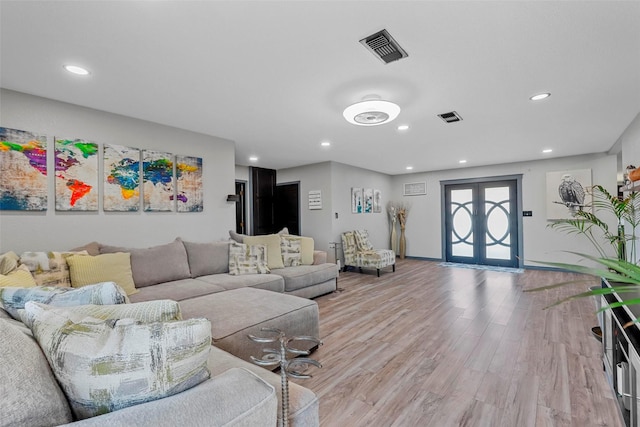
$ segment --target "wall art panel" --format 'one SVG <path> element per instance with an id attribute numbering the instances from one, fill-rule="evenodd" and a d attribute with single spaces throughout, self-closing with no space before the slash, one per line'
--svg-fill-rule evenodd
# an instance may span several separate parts
<path id="1" fill-rule="evenodd" d="M 176 156 L 177 212 L 203 212 L 203 207 L 202 167 L 202 158 L 186 156 Z"/>
<path id="2" fill-rule="evenodd" d="M 47 209 L 47 170 L 46 159 L 47 147 L 46 136 L 36 134 L 26 131 L 0 127 L 0 210 L 17 210 L 42 211 Z"/>
<path id="3" fill-rule="evenodd" d="M 175 211 L 174 182 L 174 168 L 173 155 L 169 153 L 155 151 L 143 150 L 143 202 L 145 211 Z"/>
<path id="4" fill-rule="evenodd" d="M 63 211 L 73 210 L 82 211 L 98 211 L 98 143 L 79 139 L 69 139 L 55 138 L 55 188 L 56 210 Z"/>
<path id="5" fill-rule="evenodd" d="M 591 169 L 580 169 L 555 172 L 547 172 L 547 220 L 570 219 L 575 217 L 577 211 L 590 209 L 592 200 L 590 193 L 592 184 Z"/>
<path id="6" fill-rule="evenodd" d="M 140 150 L 136 148 L 132 148 L 119 145 L 105 145 L 103 150 L 104 156 L 104 178 L 103 211 L 138 211 L 140 206 Z"/>

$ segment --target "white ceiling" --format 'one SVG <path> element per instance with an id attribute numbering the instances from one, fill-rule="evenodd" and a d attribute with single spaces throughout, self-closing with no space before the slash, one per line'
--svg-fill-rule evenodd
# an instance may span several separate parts
<path id="1" fill-rule="evenodd" d="M 459 159 L 468 159 L 466 167 L 608 151 L 640 110 L 640 1 L 501 1 L 165 1 L 1 1 L 1 87 L 221 137 L 236 141 L 236 163 L 247 166 L 249 155 L 259 156 L 258 166 L 277 169 L 332 160 L 394 175 L 406 173 L 405 166 L 413 165 L 413 172 L 457 168 Z M 356 127 L 343 119 L 342 109 L 369 94 L 377 94 L 403 107 L 399 117 L 392 123 L 374 127 Z M 400 61 L 384 65 L 360 44 L 359 40 L 385 27 L 410 56 Z M 67 62 L 86 66 L 93 74 L 83 78 L 67 74 L 61 66 Z M 448 125 L 435 115 L 456 110 L 464 121 Z M 528 99 L 532 94 L 549 91 L 553 96 L 536 104 Z M 410 131 L 397 131 L 398 124 L 410 124 Z M 319 144 L 326 139 L 333 144 L 328 150 Z M 550 154 L 540 153 L 545 147 L 555 150 Z"/>

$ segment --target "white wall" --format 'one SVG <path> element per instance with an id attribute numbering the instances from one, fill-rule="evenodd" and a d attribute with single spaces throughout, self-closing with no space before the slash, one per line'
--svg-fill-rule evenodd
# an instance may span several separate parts
<path id="1" fill-rule="evenodd" d="M 620 137 L 622 149 L 622 167 L 625 168 L 629 165 L 633 165 L 640 168 L 640 113 L 639 113 Z M 640 252 L 640 242 L 636 241 L 636 252 Z M 640 254 L 636 253 L 636 263 L 640 262 Z M 640 229 L 636 229 L 636 235 L 640 237 Z M 632 233 L 629 228 L 624 231 L 628 234 Z M 629 244 L 627 247 L 629 254 L 632 247 Z"/>
<path id="2" fill-rule="evenodd" d="M 561 251 L 575 251 L 595 254 L 582 236 L 572 236 L 547 228 L 546 209 L 546 172 L 579 169 L 592 169 L 592 184 L 600 184 L 612 192 L 616 192 L 616 177 L 617 165 L 616 156 L 600 154 L 581 156 L 472 168 L 461 168 L 452 170 L 396 176 L 392 177 L 393 193 L 402 199 L 413 203 L 407 221 L 407 255 L 412 256 L 439 259 L 443 257 L 441 239 L 441 195 L 440 180 L 447 180 L 489 177 L 522 174 L 522 188 L 523 210 L 533 211 L 533 216 L 523 218 L 523 255 L 526 265 L 533 265 L 532 260 L 547 261 L 576 262 L 575 256 L 567 254 Z M 427 196 L 401 196 L 403 183 L 427 181 Z"/>
<path id="3" fill-rule="evenodd" d="M 390 226 L 386 206 L 387 202 L 396 198 L 392 195 L 391 176 L 369 170 L 332 162 L 333 209 L 334 215 L 331 216 L 332 222 L 332 238 L 340 242 L 340 235 L 344 232 L 357 229 L 364 229 L 368 230 L 371 242 L 375 248 L 390 249 Z M 382 199 L 382 213 L 355 214 L 351 213 L 351 187 L 377 189 L 381 191 Z M 338 219 L 334 218 L 337 211 Z"/>
<path id="4" fill-rule="evenodd" d="M 299 167 L 278 170 L 276 174 L 277 183 L 300 182 L 300 234 L 306 236 L 313 237 L 316 250 L 325 250 L 329 255 L 333 255 L 333 249 L 329 249 L 329 242 L 333 241 L 332 224 L 331 220 L 332 210 L 332 203 L 331 164 L 327 162 Z M 308 193 L 312 190 L 320 190 L 322 195 L 322 209 L 318 210 L 308 210 Z"/>
<path id="5" fill-rule="evenodd" d="M 386 212 L 386 202 L 390 200 L 391 194 L 391 181 L 389 175 L 384 174 L 335 162 L 326 162 L 300 167 L 277 170 L 277 183 L 300 181 L 301 200 L 301 234 L 314 238 L 316 249 L 327 251 L 330 262 L 335 261 L 334 249 L 330 246 L 330 242 L 340 242 L 340 236 L 342 232 L 357 229 L 367 229 L 370 234 L 370 239 L 373 245 L 378 248 L 389 248 L 389 224 Z M 383 213 L 357 214 L 351 214 L 351 187 L 379 189 L 382 193 L 383 205 Z M 323 210 L 308 210 L 308 194 L 309 190 L 322 190 Z M 342 257 L 341 250 L 338 250 L 338 258 Z"/>
<path id="6" fill-rule="evenodd" d="M 234 193 L 235 159 L 233 142 L 228 140 L 69 104 L 3 89 L 0 93 L 0 126 L 25 130 L 47 135 L 48 143 L 48 171 L 54 170 L 53 141 L 54 136 L 87 139 L 101 144 L 117 144 L 203 158 L 204 211 L 200 213 L 161 213 L 139 212 L 134 213 L 76 212 L 55 212 L 53 175 L 49 174 L 48 208 L 47 212 L 0 211 L 0 252 L 12 250 L 18 253 L 27 250 L 65 250 L 93 241 L 123 246 L 144 247 L 168 242 L 179 236 L 186 240 L 197 241 L 210 241 L 228 238 L 228 229 L 235 229 L 235 205 L 226 201 L 226 195 Z"/>

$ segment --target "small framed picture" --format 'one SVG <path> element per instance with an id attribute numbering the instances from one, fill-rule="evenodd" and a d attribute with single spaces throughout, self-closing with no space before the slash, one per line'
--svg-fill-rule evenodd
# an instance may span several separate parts
<path id="1" fill-rule="evenodd" d="M 404 196 L 426 195 L 427 191 L 426 182 L 417 182 L 413 183 L 404 183 Z"/>

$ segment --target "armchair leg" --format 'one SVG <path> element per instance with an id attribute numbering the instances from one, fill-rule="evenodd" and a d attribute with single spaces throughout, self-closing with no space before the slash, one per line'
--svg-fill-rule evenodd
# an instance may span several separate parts
<path id="1" fill-rule="evenodd" d="M 396 270 L 396 266 L 394 263 L 392 266 L 392 271 L 395 272 Z"/>
<path id="2" fill-rule="evenodd" d="M 359 267 L 359 272 L 361 275 L 363 271 L 361 267 Z"/>
<path id="3" fill-rule="evenodd" d="M 380 277 L 380 270 L 378 267 L 377 272 L 377 277 Z"/>

